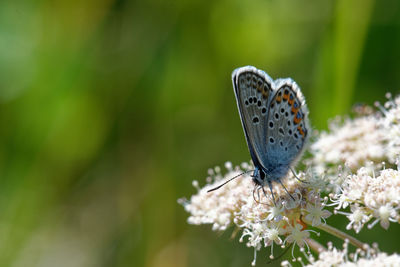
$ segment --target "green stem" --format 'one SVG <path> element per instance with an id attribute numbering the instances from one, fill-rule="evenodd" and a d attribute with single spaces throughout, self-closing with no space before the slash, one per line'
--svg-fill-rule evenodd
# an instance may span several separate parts
<path id="1" fill-rule="evenodd" d="M 348 240 L 350 244 L 354 245 L 354 246 L 359 248 L 365 250 L 367 249 L 368 245 L 349 235 L 327 224 L 321 224 L 317 226 L 315 226 L 315 227 L 326 232 L 343 240 Z M 311 226 L 312 226 L 312 222 L 307 220 L 303 217 L 302 220 L 307 224 Z"/>
<path id="2" fill-rule="evenodd" d="M 326 248 L 321 244 L 315 240 L 310 238 L 307 238 L 306 241 L 310 248 L 315 252 L 319 254 L 320 253 L 323 251 L 326 251 Z"/>

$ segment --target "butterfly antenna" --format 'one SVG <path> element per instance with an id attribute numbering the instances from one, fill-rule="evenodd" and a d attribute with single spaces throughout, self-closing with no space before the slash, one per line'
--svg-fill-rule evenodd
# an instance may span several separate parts
<path id="1" fill-rule="evenodd" d="M 299 181 L 303 183 L 309 183 L 307 181 L 299 178 L 293 169 L 293 168 L 290 167 L 290 169 L 292 172 L 295 178 Z"/>
<path id="2" fill-rule="evenodd" d="M 220 185 L 214 188 L 207 191 L 207 193 L 214 191 L 220 188 L 226 184 L 240 176 L 242 176 L 242 175 L 252 171 L 255 171 L 253 170 L 248 170 L 250 171 L 246 171 L 231 178 L 227 181 Z"/>

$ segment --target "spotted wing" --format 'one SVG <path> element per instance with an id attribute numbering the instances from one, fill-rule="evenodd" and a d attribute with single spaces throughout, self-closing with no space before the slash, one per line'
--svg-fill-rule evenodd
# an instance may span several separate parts
<path id="1" fill-rule="evenodd" d="M 251 66 L 246 66 L 235 70 L 232 74 L 233 85 L 240 116 L 246 139 L 253 162 L 256 166 L 265 161 L 265 156 L 267 152 L 267 146 L 266 139 L 268 130 L 267 126 L 268 104 L 269 99 L 273 91 L 273 81 L 266 73 Z"/>
<path id="2" fill-rule="evenodd" d="M 303 96 L 300 89 L 294 81 L 290 79 L 280 79 L 275 81 L 275 83 L 277 89 L 271 97 L 269 105 L 269 111 L 267 119 L 268 133 L 266 144 L 267 151 L 266 155 L 265 162 L 262 162 L 264 166 L 271 170 L 278 168 L 282 170 L 286 170 L 302 155 L 308 136 L 309 127 L 308 120 L 308 110 Z M 274 175 L 272 170 L 271 179 L 280 178 L 278 174 Z"/>

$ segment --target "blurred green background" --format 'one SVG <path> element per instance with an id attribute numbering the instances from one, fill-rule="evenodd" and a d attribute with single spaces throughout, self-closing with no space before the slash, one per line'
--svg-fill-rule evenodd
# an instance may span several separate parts
<path id="1" fill-rule="evenodd" d="M 250 266 L 253 250 L 229 239 L 230 233 L 217 234 L 208 226 L 192 226 L 185 223 L 188 216 L 177 202 L 177 198 L 195 193 L 190 181 L 197 178 L 203 184 L 207 169 L 229 160 L 236 164 L 250 160 L 236 107 L 230 76 L 233 69 L 245 65 L 253 65 L 268 72 L 272 78 L 291 77 L 299 84 L 308 102 L 312 126 L 317 129 L 327 129 L 327 119 L 335 115 L 348 113 L 355 102 L 371 103 L 384 100 L 385 91 L 400 92 L 400 2 L 395 0 L 285 1 L 260 0 L 256 1 L 125 1 L 121 0 L 57 1 L 19 1 L 3 0 L 0 4 L 0 266 Z M 363 230 L 359 238 L 366 242 L 378 241 L 382 249 L 391 252 L 398 250 L 398 241 L 392 231 L 400 232 L 398 225 L 391 225 L 389 234 L 376 225 L 374 231 Z M 268 251 L 259 253 L 258 265 L 263 267 Z M 347 220 L 333 219 L 339 228 L 344 229 Z"/>

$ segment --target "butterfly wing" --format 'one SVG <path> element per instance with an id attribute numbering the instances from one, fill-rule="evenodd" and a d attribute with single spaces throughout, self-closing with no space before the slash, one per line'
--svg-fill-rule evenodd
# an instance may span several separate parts
<path id="1" fill-rule="evenodd" d="M 293 165 L 303 152 L 308 136 L 309 127 L 308 120 L 308 110 L 303 96 L 300 89 L 294 81 L 290 79 L 279 79 L 275 81 L 276 89 L 270 99 L 268 116 L 266 120 L 268 127 L 268 133 L 266 143 L 266 156 L 262 163 L 269 171 L 269 176 L 273 181 L 285 176 L 290 166 Z"/>
<path id="2" fill-rule="evenodd" d="M 235 70 L 232 74 L 233 85 L 242 125 L 245 133 L 246 139 L 252 159 L 255 166 L 261 166 L 267 153 L 267 148 L 266 137 L 268 132 L 267 121 L 268 109 L 270 96 L 273 94 L 273 81 L 266 73 L 251 66 L 246 66 Z"/>

